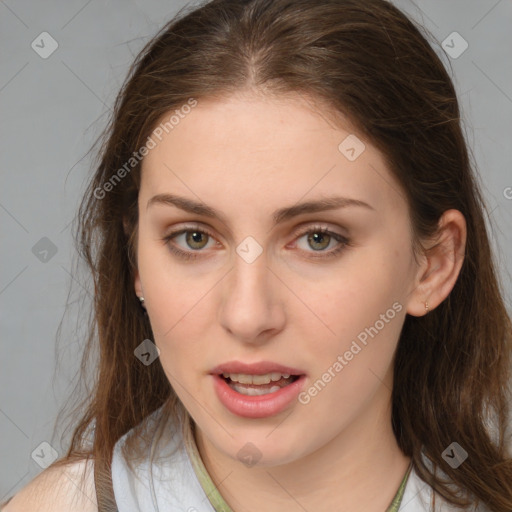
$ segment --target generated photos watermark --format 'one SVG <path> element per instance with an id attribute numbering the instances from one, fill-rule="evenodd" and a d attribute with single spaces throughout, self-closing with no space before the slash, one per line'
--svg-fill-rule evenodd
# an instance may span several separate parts
<path id="1" fill-rule="evenodd" d="M 341 355 L 338 355 L 336 360 L 308 389 L 301 392 L 298 397 L 298 401 L 305 406 L 310 403 L 311 399 L 318 395 L 355 357 L 358 354 L 368 345 L 369 337 L 373 339 L 397 314 L 402 311 L 403 307 L 399 302 L 394 302 L 391 308 L 387 309 L 385 313 L 380 314 L 379 319 L 373 325 L 362 330 L 357 336 L 357 340 L 353 340 L 349 349 Z"/>
<path id="2" fill-rule="evenodd" d="M 107 193 L 112 191 L 123 178 L 130 173 L 132 169 L 136 167 L 149 152 L 157 146 L 158 142 L 162 141 L 164 133 L 168 134 L 185 118 L 198 103 L 195 98 L 189 98 L 186 104 L 175 110 L 173 114 L 165 121 L 161 122 L 147 139 L 145 144 L 141 146 L 138 150 L 133 152 L 131 157 L 101 186 L 96 188 L 93 193 L 94 197 L 99 200 L 103 199 Z"/>

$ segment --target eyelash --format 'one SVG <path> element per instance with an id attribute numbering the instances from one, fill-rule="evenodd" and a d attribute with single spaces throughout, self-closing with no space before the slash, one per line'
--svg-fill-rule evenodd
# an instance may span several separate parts
<path id="1" fill-rule="evenodd" d="M 201 250 L 193 251 L 184 251 L 171 244 L 171 240 L 177 236 L 189 232 L 195 232 L 207 235 L 209 237 L 216 239 L 208 230 L 197 226 L 188 226 L 182 229 L 176 230 L 163 237 L 162 240 L 171 252 L 172 253 L 180 258 L 187 260 L 191 260 L 200 257 Z M 324 227 L 318 226 L 313 226 L 306 230 L 300 230 L 294 233 L 294 237 L 301 238 L 306 235 L 315 233 L 326 234 L 333 238 L 340 244 L 336 248 L 324 253 L 324 251 L 317 251 L 324 254 L 312 256 L 312 258 L 331 258 L 336 256 L 348 246 L 350 245 L 350 241 L 345 237 Z"/>

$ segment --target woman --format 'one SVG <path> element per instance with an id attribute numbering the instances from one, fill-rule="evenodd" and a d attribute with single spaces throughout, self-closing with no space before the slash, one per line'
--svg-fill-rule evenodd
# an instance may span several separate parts
<path id="1" fill-rule="evenodd" d="M 511 326 L 498 285 L 483 216 L 483 206 L 460 125 L 458 102 L 451 80 L 429 43 L 402 13 L 386 1 L 324 0 L 215 0 L 170 21 L 139 55 L 117 100 L 96 173 L 80 208 L 79 247 L 93 274 L 96 292 L 89 344 L 100 343 L 100 362 L 94 393 L 75 432 L 68 454 L 4 507 L 8 511 L 41 509 L 43 501 L 67 510 L 366 510 L 475 510 L 508 511 L 512 509 L 512 464 L 505 434 L 509 422 Z"/>

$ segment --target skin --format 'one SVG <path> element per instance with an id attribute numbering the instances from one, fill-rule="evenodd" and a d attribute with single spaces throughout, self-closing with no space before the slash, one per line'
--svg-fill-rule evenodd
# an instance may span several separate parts
<path id="1" fill-rule="evenodd" d="M 413 257 L 410 221 L 405 196 L 379 151 L 355 131 L 347 120 L 342 127 L 326 120 L 320 107 L 298 95 L 273 97 L 246 91 L 221 99 L 202 100 L 144 159 L 140 192 L 135 293 L 143 296 L 160 354 L 160 361 L 173 387 L 197 425 L 196 442 L 207 470 L 234 511 L 359 510 L 382 512 L 389 505 L 411 461 L 398 448 L 391 426 L 392 361 L 405 315 L 425 315 L 425 300 L 432 311 L 452 290 L 462 264 L 466 232 L 464 217 L 457 210 L 447 210 L 440 221 L 440 242 L 427 253 Z M 217 398 L 209 373 L 215 366 L 233 359 L 250 363 L 267 360 L 302 369 L 307 375 L 306 390 L 328 370 L 366 327 L 372 326 L 396 302 L 402 308 L 326 386 L 306 404 L 296 402 L 276 416 L 259 419 L 241 418 L 227 411 Z M 334 194 L 367 202 L 372 209 L 354 206 L 301 215 L 272 227 L 272 213 L 277 209 Z M 156 204 L 146 207 L 151 196 L 168 192 L 204 203 L 222 212 L 224 220 L 189 213 L 171 205 Z M 321 226 L 350 240 L 335 257 L 320 257 L 340 246 L 334 238 L 312 246 L 304 232 Z M 365 142 L 365 151 L 354 161 L 349 161 L 337 147 L 351 133 Z M 235 248 L 248 236 L 252 236 L 264 251 L 252 264 L 238 255 Z M 256 465 L 248 468 L 236 455 L 249 442 L 256 446 L 262 456 Z M 184 228 L 205 229 L 214 235 L 187 241 L 183 233 L 165 243 L 164 236 Z M 187 261 L 169 251 L 169 244 L 199 257 Z"/>

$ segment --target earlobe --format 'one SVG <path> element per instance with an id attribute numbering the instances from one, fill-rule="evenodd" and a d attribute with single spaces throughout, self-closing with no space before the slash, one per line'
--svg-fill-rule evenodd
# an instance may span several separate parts
<path id="1" fill-rule="evenodd" d="M 444 301 L 454 287 L 460 272 L 464 259 L 466 240 L 466 225 L 465 218 L 459 210 L 446 210 L 441 217 L 437 236 L 431 247 L 426 248 L 424 260 L 417 272 L 417 284 L 409 298 L 407 309 L 407 313 L 414 316 L 423 316 L 437 307 L 440 303 Z"/>
<path id="2" fill-rule="evenodd" d="M 146 314 L 146 308 L 144 294 L 138 270 L 136 270 L 135 273 L 135 277 L 134 282 L 135 292 L 140 302 L 142 309 Z"/>

